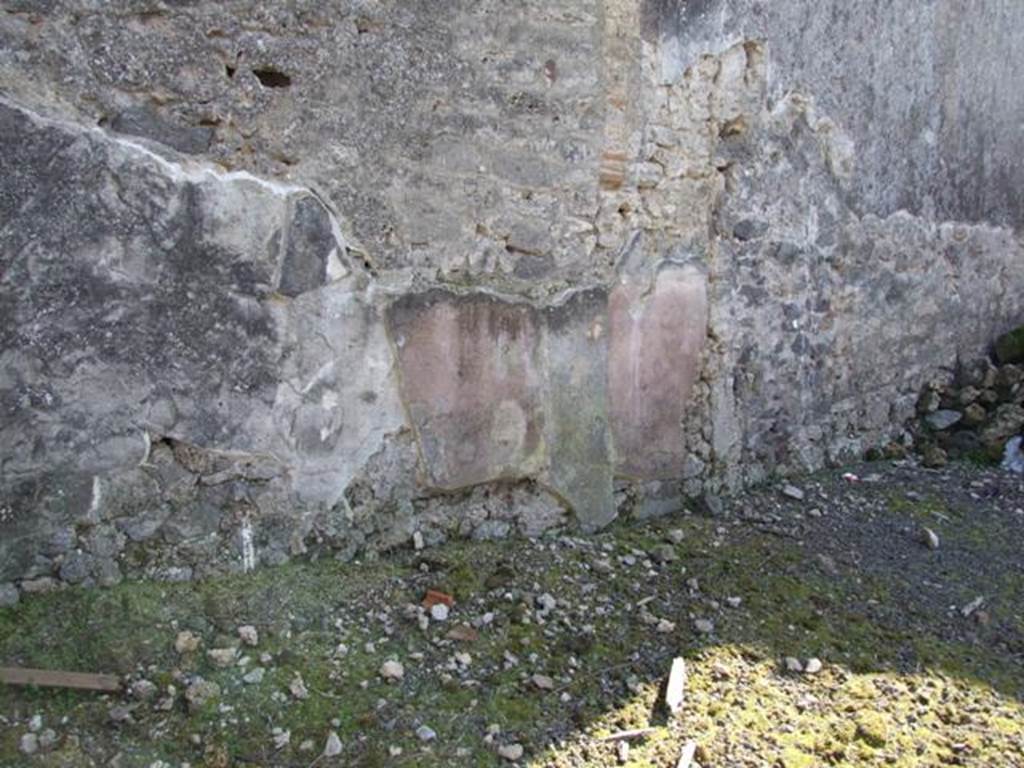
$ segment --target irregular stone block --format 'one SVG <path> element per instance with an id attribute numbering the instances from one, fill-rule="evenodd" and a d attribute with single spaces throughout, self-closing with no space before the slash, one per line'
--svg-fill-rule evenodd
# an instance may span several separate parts
<path id="1" fill-rule="evenodd" d="M 706 278 L 696 267 L 670 265 L 662 266 L 652 285 L 633 278 L 625 278 L 612 290 L 609 301 L 610 338 L 609 345 L 609 392 L 617 471 L 622 475 L 642 479 L 670 478 L 683 474 L 686 457 L 682 428 L 687 401 L 699 372 L 700 358 L 706 336 L 707 318 Z"/>
<path id="2" fill-rule="evenodd" d="M 611 459 L 611 435 L 608 420 L 608 343 L 607 292 L 602 288 L 574 293 L 564 303 L 544 309 L 547 381 L 544 424 L 549 463 L 545 476 L 547 483 L 571 505 L 582 528 L 591 531 L 604 527 L 617 516 L 613 496 L 613 469 Z"/>
<path id="3" fill-rule="evenodd" d="M 332 259 L 337 259 L 338 242 L 332 229 L 332 223 L 328 212 L 318 200 L 311 196 L 304 196 L 294 202 L 292 216 L 287 229 L 287 237 L 278 290 L 281 294 L 292 297 L 319 288 L 328 282 Z"/>
<path id="4" fill-rule="evenodd" d="M 402 297 L 389 308 L 387 318 L 401 368 L 401 390 L 411 420 L 417 431 L 429 482 L 437 488 L 454 489 L 503 478 L 526 477 L 540 470 L 543 459 L 543 378 L 542 333 L 535 310 L 527 304 L 508 302 L 486 294 L 463 296 L 436 290 Z"/>

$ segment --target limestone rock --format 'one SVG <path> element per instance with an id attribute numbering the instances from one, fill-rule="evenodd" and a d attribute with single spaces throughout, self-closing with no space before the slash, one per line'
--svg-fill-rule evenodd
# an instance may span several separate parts
<path id="1" fill-rule="evenodd" d="M 177 634 L 174 645 L 176 652 L 180 654 L 192 653 L 198 650 L 201 641 L 202 640 L 190 631 L 184 630 Z"/>
<path id="2" fill-rule="evenodd" d="M 948 462 L 948 454 L 941 448 L 934 444 L 929 444 L 924 447 L 922 457 L 924 466 L 931 468 L 940 468 L 945 466 Z"/>
<path id="3" fill-rule="evenodd" d="M 33 733 L 26 733 L 19 739 L 19 751 L 26 755 L 33 755 L 39 750 L 39 741 L 37 735 Z"/>
<path id="4" fill-rule="evenodd" d="M 546 675 L 538 673 L 535 673 L 530 680 L 535 687 L 541 690 L 552 690 L 554 687 L 554 682 L 552 678 Z"/>
<path id="5" fill-rule="evenodd" d="M 233 665 L 237 656 L 237 651 L 233 648 L 215 648 L 207 651 L 207 656 L 214 666 L 221 668 L 226 668 Z"/>
<path id="6" fill-rule="evenodd" d="M 945 410 L 939 410 L 929 414 L 925 418 L 926 423 L 935 431 L 941 431 L 946 430 L 959 423 L 964 416 L 961 412 L 947 409 Z"/>
<path id="7" fill-rule="evenodd" d="M 713 621 L 706 619 L 698 619 L 694 621 L 694 629 L 700 634 L 711 634 L 715 631 L 715 626 Z"/>
<path id="8" fill-rule="evenodd" d="M 259 635 L 256 627 L 249 625 L 239 626 L 237 631 L 240 639 L 245 645 L 252 647 L 258 646 L 259 642 Z"/>
<path id="9" fill-rule="evenodd" d="M 401 681 L 404 677 L 405 672 L 404 667 L 400 662 L 393 660 L 388 660 L 383 663 L 380 668 L 379 673 L 381 677 L 390 682 L 394 682 Z"/>
<path id="10" fill-rule="evenodd" d="M 342 743 L 337 733 L 333 731 L 331 731 L 328 736 L 323 752 L 323 756 L 330 758 L 339 755 L 342 750 Z"/>
<path id="11" fill-rule="evenodd" d="M 987 413 L 984 407 L 976 403 L 972 403 L 965 408 L 963 422 L 967 427 L 976 427 L 984 424 L 987 419 Z"/>
<path id="12" fill-rule="evenodd" d="M 198 678 L 189 685 L 185 692 L 185 697 L 190 712 L 195 712 L 200 710 L 208 703 L 219 697 L 221 692 L 220 686 L 213 682 Z"/>
<path id="13" fill-rule="evenodd" d="M 782 490 L 783 495 L 794 500 L 802 500 L 806 497 L 804 491 L 792 485 L 785 485 Z"/>
<path id="14" fill-rule="evenodd" d="M 999 406 L 989 422 L 981 431 L 979 436 L 986 451 L 994 458 L 1002 456 L 1007 440 L 1024 430 L 1024 407 L 1014 403 L 1008 403 Z"/>
<path id="15" fill-rule="evenodd" d="M 524 754 L 524 749 L 522 745 L 517 743 L 500 745 L 497 751 L 500 757 L 510 762 L 514 762 L 521 759 Z"/>

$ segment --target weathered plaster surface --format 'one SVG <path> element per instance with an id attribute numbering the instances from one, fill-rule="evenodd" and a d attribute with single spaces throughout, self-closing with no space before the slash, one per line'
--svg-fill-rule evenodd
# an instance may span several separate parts
<path id="1" fill-rule="evenodd" d="M 1020 191 L 1024 186 L 1019 12 L 1009 0 L 915 4 L 740 0 L 573 0 L 569 2 L 336 2 L 184 4 L 16 0 L 0 21 L 0 582 L 55 578 L 72 583 L 112 582 L 128 572 L 175 579 L 241 566 L 243 537 L 263 564 L 324 548 L 341 554 L 406 545 L 415 531 L 432 544 L 451 536 L 537 535 L 564 524 L 596 530 L 621 514 L 660 515 L 693 496 L 851 457 L 901 436 L 921 384 L 1024 318 Z"/>

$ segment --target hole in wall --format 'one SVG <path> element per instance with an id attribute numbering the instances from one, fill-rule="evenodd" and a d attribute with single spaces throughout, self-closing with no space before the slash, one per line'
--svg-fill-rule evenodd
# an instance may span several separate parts
<path id="1" fill-rule="evenodd" d="M 237 70 L 237 68 L 229 65 L 225 65 L 225 71 L 228 78 L 231 79 L 234 77 Z"/>
<path id="2" fill-rule="evenodd" d="M 262 86 L 269 88 L 285 88 L 290 86 L 292 82 L 290 77 L 286 74 L 274 68 L 262 68 L 251 70 Z"/>

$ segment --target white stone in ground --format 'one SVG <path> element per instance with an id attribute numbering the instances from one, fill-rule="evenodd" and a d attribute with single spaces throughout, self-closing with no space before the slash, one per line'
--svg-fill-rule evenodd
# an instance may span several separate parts
<path id="1" fill-rule="evenodd" d="M 417 531 L 413 533 L 412 541 L 413 540 L 414 549 L 418 551 L 424 549 L 425 543 L 421 531 Z"/>
<path id="2" fill-rule="evenodd" d="M 431 606 L 430 611 L 431 618 L 436 621 L 441 622 L 446 621 L 449 615 L 449 607 L 443 603 L 437 603 Z"/>
<path id="3" fill-rule="evenodd" d="M 656 630 L 658 633 L 667 634 L 674 632 L 676 627 L 676 624 L 663 618 L 658 620 Z"/>
<path id="4" fill-rule="evenodd" d="M 145 701 L 154 697 L 158 691 L 157 686 L 151 681 L 144 679 L 140 679 L 132 684 L 131 689 L 132 696 L 137 699 Z"/>
<path id="5" fill-rule="evenodd" d="M 180 654 L 184 654 L 193 652 L 197 650 L 200 643 L 200 639 L 190 631 L 185 630 L 178 633 L 175 640 L 175 650 Z"/>
<path id="6" fill-rule="evenodd" d="M 243 676 L 243 680 L 246 684 L 253 685 L 261 683 L 265 674 L 265 669 L 262 667 L 256 667 L 245 675 Z"/>
<path id="7" fill-rule="evenodd" d="M 111 708 L 108 713 L 108 719 L 113 723 L 120 723 L 128 721 L 131 719 L 133 710 L 135 705 L 129 706 L 119 705 Z"/>
<path id="8" fill-rule="evenodd" d="M 923 540 L 928 549 L 933 550 L 937 550 L 941 544 L 938 536 L 932 529 L 925 527 L 923 530 Z"/>
<path id="9" fill-rule="evenodd" d="M 433 729 L 426 725 L 422 725 L 416 729 L 416 736 L 421 741 L 427 742 L 436 739 L 437 734 Z"/>
<path id="10" fill-rule="evenodd" d="M 41 714 L 36 714 L 31 717 L 28 723 L 28 728 L 31 733 L 36 733 L 42 729 L 43 724 L 43 720 Z"/>
<path id="11" fill-rule="evenodd" d="M 308 699 L 309 695 L 309 692 L 300 673 L 296 673 L 289 685 L 289 690 L 293 697 L 300 700 Z"/>
<path id="12" fill-rule="evenodd" d="M 207 651 L 207 657 L 217 668 L 225 668 L 234 664 L 236 656 L 236 649 L 232 648 L 217 648 Z"/>
<path id="13" fill-rule="evenodd" d="M 274 748 L 279 750 L 289 745 L 291 735 L 290 731 L 281 729 L 280 727 L 276 727 L 271 731 Z"/>
<path id="14" fill-rule="evenodd" d="M 557 605 L 556 599 L 550 593 L 543 593 L 536 600 L 537 605 L 541 613 L 548 613 L 554 610 Z"/>
<path id="15" fill-rule="evenodd" d="M 334 757 L 341 753 L 342 749 L 342 743 L 337 733 L 331 730 L 327 738 L 323 753 L 324 757 Z"/>
<path id="16" fill-rule="evenodd" d="M 554 687 L 554 682 L 552 677 L 538 673 L 531 676 L 531 681 L 538 689 L 545 690 L 552 690 Z"/>
<path id="17" fill-rule="evenodd" d="M 734 608 L 738 608 L 742 603 L 742 597 L 736 596 L 726 597 L 726 602 L 729 607 Z"/>
<path id="18" fill-rule="evenodd" d="M 524 749 L 523 746 L 517 743 L 503 745 L 498 748 L 498 755 L 504 759 L 513 762 L 521 759 L 524 753 Z"/>
<path id="19" fill-rule="evenodd" d="M 257 646 L 259 641 L 257 629 L 251 625 L 244 625 L 239 627 L 237 631 L 239 637 L 243 643 L 251 647 Z"/>
<path id="20" fill-rule="evenodd" d="M 38 741 L 40 748 L 47 750 L 55 746 L 58 740 L 58 735 L 53 729 L 47 728 L 39 734 Z"/>
<path id="21" fill-rule="evenodd" d="M 697 632 L 703 634 L 710 634 L 714 632 L 715 626 L 712 620 L 706 619 L 698 619 L 694 621 L 694 627 Z"/>
<path id="22" fill-rule="evenodd" d="M 783 495 L 795 500 L 803 500 L 805 496 L 804 492 L 800 489 L 792 485 L 786 485 L 782 490 Z"/>
<path id="23" fill-rule="evenodd" d="M 809 675 L 813 675 L 819 673 L 823 667 L 821 660 L 813 656 L 812 658 L 808 659 L 804 667 L 804 672 Z"/>
<path id="24" fill-rule="evenodd" d="M 799 659 L 792 657 L 786 657 L 784 661 L 786 670 L 790 672 L 803 672 L 803 666 Z"/>
<path id="25" fill-rule="evenodd" d="M 38 738 L 35 733 L 26 733 L 21 738 L 19 744 L 19 749 L 23 754 L 30 755 L 36 753 L 39 747 Z"/>
<path id="26" fill-rule="evenodd" d="M 388 660 L 383 663 L 379 670 L 379 675 L 388 681 L 401 681 L 404 677 L 404 666 L 399 662 L 395 660 Z"/>

